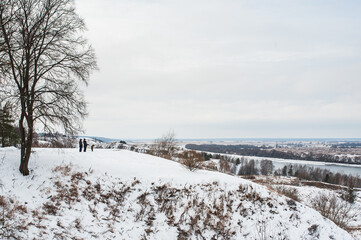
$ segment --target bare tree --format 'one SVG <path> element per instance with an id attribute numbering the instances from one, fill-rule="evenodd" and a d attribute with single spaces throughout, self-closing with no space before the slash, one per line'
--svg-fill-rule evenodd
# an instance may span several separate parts
<path id="1" fill-rule="evenodd" d="M 237 175 L 254 175 L 258 174 L 258 167 L 257 169 L 255 160 L 252 159 L 248 161 L 247 159 L 242 158 L 240 162 L 241 166 L 238 170 L 238 171 Z"/>
<path id="2" fill-rule="evenodd" d="M 272 174 L 274 167 L 273 162 L 270 160 L 263 159 L 262 161 L 261 159 L 260 166 L 260 171 L 262 175 L 268 175 Z"/>
<path id="3" fill-rule="evenodd" d="M 165 134 L 160 138 L 155 140 L 155 141 L 150 147 L 149 153 L 156 156 L 172 160 L 175 155 L 175 153 L 177 149 L 177 141 L 175 137 L 175 133 L 173 131 L 169 131 L 169 132 Z"/>
<path id="4" fill-rule="evenodd" d="M 219 162 L 219 170 L 222 172 L 228 173 L 231 172 L 231 168 L 229 163 L 229 159 L 225 156 L 221 156 Z"/>
<path id="5" fill-rule="evenodd" d="M 203 159 L 202 154 L 198 153 L 195 151 L 183 151 L 179 156 L 181 163 L 187 168 L 191 171 L 195 171 L 196 169 L 200 168 L 203 162 L 204 162 L 204 157 Z"/>
<path id="6" fill-rule="evenodd" d="M 85 29 L 84 21 L 76 14 L 73 0 L 0 0 L 0 71 L 1 97 L 11 101 L 16 108 L 21 138 L 21 161 L 19 170 L 24 176 L 29 174 L 28 164 L 30 157 L 35 125 L 40 123 L 46 132 L 53 132 L 57 127 L 61 126 L 67 134 L 72 134 L 81 128 L 81 120 L 87 115 L 86 106 L 83 95 L 78 86 L 78 81 L 87 84 L 90 73 L 97 68 L 94 51 L 81 34 Z"/>

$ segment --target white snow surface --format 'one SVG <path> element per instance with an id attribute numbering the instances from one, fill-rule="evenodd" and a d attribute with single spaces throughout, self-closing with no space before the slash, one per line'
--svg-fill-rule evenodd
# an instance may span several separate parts
<path id="1" fill-rule="evenodd" d="M 202 170 L 191 172 L 176 162 L 144 154 L 137 153 L 126 150 L 97 149 L 93 152 L 80 153 L 77 149 L 34 149 L 29 163 L 30 175 L 25 177 L 19 173 L 20 150 L 14 148 L 1 148 L 0 153 L 0 196 L 14 201 L 8 200 L 8 206 L 24 206 L 26 210 L 14 210 L 12 218 L 0 223 L 8 228 L 8 237 L 0 229 L 0 239 L 11 239 L 11 233 L 21 239 L 176 239 L 329 239 L 353 239 L 351 235 L 312 209 L 270 191 L 265 187 L 237 177 L 217 172 Z M 7 210 L 0 203 L 0 211 Z"/>

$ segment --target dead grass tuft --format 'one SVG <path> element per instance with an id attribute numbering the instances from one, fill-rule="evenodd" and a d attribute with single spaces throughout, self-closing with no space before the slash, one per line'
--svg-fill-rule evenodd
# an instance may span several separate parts
<path id="1" fill-rule="evenodd" d="M 68 165 L 56 166 L 53 170 L 53 172 L 58 172 L 62 174 L 64 176 L 69 176 L 71 172 L 72 168 L 72 164 L 70 164 Z"/>

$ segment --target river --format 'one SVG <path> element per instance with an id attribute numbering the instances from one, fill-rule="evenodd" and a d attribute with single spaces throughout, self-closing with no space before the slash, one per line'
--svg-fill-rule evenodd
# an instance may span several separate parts
<path id="1" fill-rule="evenodd" d="M 258 157 L 249 156 L 244 158 L 249 159 L 259 160 L 258 161 L 265 159 L 270 160 L 274 163 L 275 170 L 283 168 L 285 165 L 292 164 L 305 165 L 309 167 L 315 167 L 323 169 L 326 169 L 336 173 L 347 174 L 349 174 L 357 176 L 357 175 L 361 176 L 361 165 L 355 165 L 339 163 L 331 163 L 312 161 L 297 160 L 285 159 L 272 158 Z M 231 155 L 240 158 L 245 156 L 243 156 L 235 155 Z"/>

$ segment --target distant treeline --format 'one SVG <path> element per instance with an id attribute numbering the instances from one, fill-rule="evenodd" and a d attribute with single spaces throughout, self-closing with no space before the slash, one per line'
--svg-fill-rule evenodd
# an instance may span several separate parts
<path id="1" fill-rule="evenodd" d="M 359 142 L 352 142 L 350 143 L 346 143 L 334 144 L 330 147 L 333 148 L 359 148 L 361 147 L 361 143 Z"/>
<path id="2" fill-rule="evenodd" d="M 330 170 L 313 167 L 305 166 L 307 165 L 291 164 L 285 165 L 283 168 L 274 170 L 274 166 L 272 161 L 263 159 L 259 161 L 258 160 L 250 159 L 249 160 L 243 157 L 237 158 L 230 156 L 219 156 L 219 171 L 223 172 L 230 173 L 237 175 L 248 175 L 248 177 L 253 177 L 251 175 L 268 175 L 296 177 L 301 180 L 305 180 L 322 182 L 327 183 L 346 186 L 352 188 L 354 187 L 361 188 L 361 180 L 360 176 L 354 176 L 350 174 L 344 174 L 331 172 Z"/>
<path id="3" fill-rule="evenodd" d="M 192 150 L 211 152 L 216 153 L 231 154 L 235 154 L 243 156 L 248 156 L 265 157 L 287 159 L 314 161 L 329 162 L 340 163 L 357 164 L 361 164 L 361 157 L 359 156 L 352 157 L 344 156 L 337 156 L 325 153 L 302 152 L 302 153 L 291 151 L 281 151 L 276 149 L 263 147 L 259 147 L 251 145 L 227 145 L 207 144 L 203 144 L 199 145 L 195 144 L 187 144 L 185 147 Z"/>
<path id="4" fill-rule="evenodd" d="M 302 180 L 306 180 L 323 182 L 351 187 L 361 188 L 361 180 L 360 176 L 355 176 L 348 174 L 334 173 L 329 170 L 325 169 L 321 169 L 316 167 L 311 167 L 304 165 L 292 164 L 288 164 L 290 165 L 285 166 L 281 169 L 276 170 L 273 175 L 284 176 L 293 176 L 298 178 Z"/>

